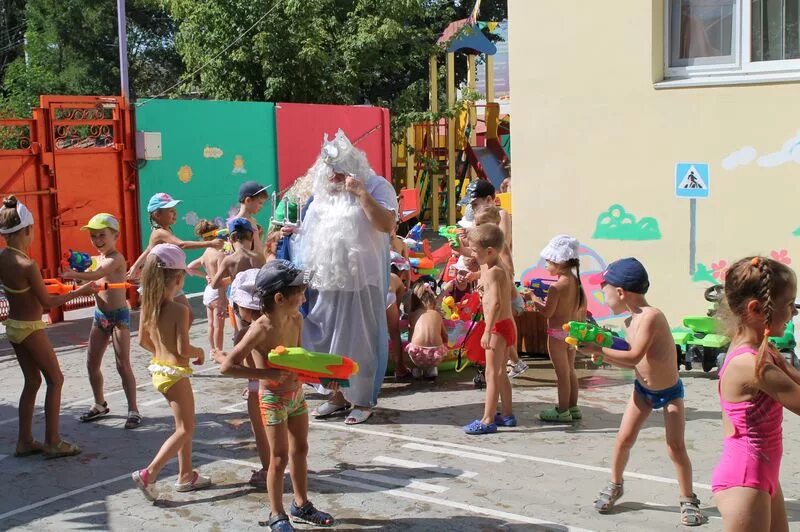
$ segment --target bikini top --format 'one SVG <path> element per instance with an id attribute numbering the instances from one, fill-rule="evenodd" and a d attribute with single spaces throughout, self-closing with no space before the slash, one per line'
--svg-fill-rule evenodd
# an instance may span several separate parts
<path id="1" fill-rule="evenodd" d="M 31 288 L 30 284 L 25 289 L 15 289 L 11 288 L 4 284 L 0 284 L 0 288 L 5 292 L 11 294 L 20 294 L 28 292 Z M 22 251 L 16 248 L 11 246 L 7 246 L 7 249 L 10 249 L 20 254 L 29 260 L 30 258 L 28 255 Z"/>

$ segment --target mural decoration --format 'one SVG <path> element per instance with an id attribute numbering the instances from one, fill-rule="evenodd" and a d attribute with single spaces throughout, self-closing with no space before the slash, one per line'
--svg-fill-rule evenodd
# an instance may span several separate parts
<path id="1" fill-rule="evenodd" d="M 711 284 L 720 284 L 724 283 L 725 278 L 729 264 L 724 260 L 719 260 L 716 262 L 712 262 L 710 267 L 703 263 L 698 263 L 696 271 L 692 277 L 692 282 L 707 282 Z"/>
<path id="2" fill-rule="evenodd" d="M 798 227 L 792 234 L 795 236 L 800 236 L 800 227 Z"/>
<path id="3" fill-rule="evenodd" d="M 183 165 L 185 166 L 181 166 L 177 173 L 178 178 L 181 182 L 185 184 L 190 182 L 192 178 L 193 174 L 191 167 L 187 165 Z"/>
<path id="4" fill-rule="evenodd" d="M 194 227 L 200 220 L 198 214 L 194 211 L 188 211 L 182 218 L 187 225 Z"/>
<path id="5" fill-rule="evenodd" d="M 774 260 L 783 264 L 787 265 L 791 265 L 792 261 L 788 254 L 788 250 L 784 249 L 779 250 L 775 250 L 770 253 L 770 257 Z"/>
<path id="6" fill-rule="evenodd" d="M 751 164 L 754 160 L 761 167 L 768 168 L 777 167 L 787 163 L 792 163 L 800 164 L 800 129 L 794 136 L 786 140 L 780 149 L 771 153 L 758 157 L 758 153 L 756 149 L 750 146 L 743 147 L 729 154 L 722 162 L 722 167 L 727 170 L 732 170 L 740 166 L 745 166 Z"/>
<path id="7" fill-rule="evenodd" d="M 236 155 L 233 162 L 233 167 L 232 174 L 246 174 L 247 172 L 244 159 L 241 155 Z"/>
<path id="8" fill-rule="evenodd" d="M 597 321 L 607 320 L 617 317 L 605 303 L 604 297 L 600 286 L 589 282 L 590 277 L 605 270 L 607 263 L 596 251 L 582 244 L 579 248 L 579 254 L 581 262 L 581 282 L 586 293 L 588 301 L 588 310 Z M 536 265 L 525 270 L 520 274 L 520 279 L 523 286 L 527 286 L 531 280 L 539 278 L 552 279 L 552 275 L 545 269 L 545 260 L 541 258 Z"/>
<path id="9" fill-rule="evenodd" d="M 658 221 L 651 217 L 645 217 L 637 221 L 636 217 L 619 204 L 613 204 L 609 209 L 598 216 L 594 233 L 592 238 L 597 239 L 638 241 L 655 240 L 660 240 L 661 236 Z"/>
<path id="10" fill-rule="evenodd" d="M 215 147 L 206 146 L 203 151 L 203 157 L 207 159 L 214 158 L 212 159 L 217 159 L 221 158 L 224 154 L 222 149 Z"/>

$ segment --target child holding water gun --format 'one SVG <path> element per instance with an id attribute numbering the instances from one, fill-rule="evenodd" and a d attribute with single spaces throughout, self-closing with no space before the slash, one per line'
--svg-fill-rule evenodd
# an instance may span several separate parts
<path id="1" fill-rule="evenodd" d="M 202 365 L 204 358 L 203 349 L 191 345 L 189 337 L 190 314 L 186 306 L 174 300 L 183 287 L 186 265 L 184 252 L 175 244 L 157 244 L 148 255 L 142 274 L 143 287 L 141 316 L 139 331 L 139 344 L 153 355 L 149 368 L 154 388 L 164 396 L 172 409 L 175 421 L 175 431 L 163 444 L 157 454 L 148 466 L 131 474 L 132 480 L 148 500 L 155 501 L 154 486 L 159 473 L 174 456 L 178 457 L 178 478 L 174 488 L 179 492 L 187 492 L 209 487 L 212 481 L 192 469 L 192 442 L 195 425 L 194 397 L 190 379 L 193 372 L 188 362 L 194 358 L 194 365 Z"/>
<path id="2" fill-rule="evenodd" d="M 511 384 L 505 369 L 508 358 L 508 347 L 516 343 L 516 333 L 511 306 L 511 291 L 513 287 L 508 272 L 502 268 L 499 255 L 504 243 L 502 230 L 496 224 L 485 224 L 469 230 L 469 239 L 471 251 L 482 268 L 481 280 L 478 288 L 482 300 L 485 328 L 481 341 L 481 347 L 486 351 L 486 385 L 485 406 L 483 416 L 462 428 L 467 434 L 476 435 L 495 433 L 499 425 L 510 427 L 516 426 L 517 422 L 512 409 L 512 391 Z M 498 397 L 503 410 L 497 414 Z"/>
<path id="3" fill-rule="evenodd" d="M 266 360 L 270 351 L 279 346 L 300 346 L 302 318 L 298 310 L 305 300 L 304 293 L 313 273 L 299 269 L 287 261 L 273 260 L 261 268 L 256 277 L 256 294 L 260 299 L 263 315 L 253 322 L 244 337 L 225 358 L 220 369 L 223 374 L 250 379 L 260 379 L 264 391 L 261 397 L 261 411 L 269 442 L 270 456 L 267 480 L 270 511 L 268 520 L 262 523 L 273 531 L 282 532 L 294 530 L 289 520 L 320 526 L 333 526 L 333 518 L 330 514 L 317 510 L 307 498 L 308 410 L 301 383 L 294 373 L 262 367 L 250 368 L 242 363 L 254 350 L 256 359 Z M 283 476 L 288 463 L 290 470 L 294 499 L 287 515 L 283 503 Z"/>
<path id="4" fill-rule="evenodd" d="M 197 249 L 210 247 L 222 250 L 223 242 L 217 239 L 199 242 L 195 241 L 184 241 L 177 238 L 171 228 L 177 222 L 177 213 L 176 206 L 182 201 L 173 199 L 168 193 L 160 192 L 152 196 L 148 203 L 149 222 L 153 230 L 150 236 L 147 247 L 128 270 L 128 279 L 137 280 L 140 276 L 146 259 L 153 247 L 159 244 L 166 243 L 175 245 L 182 249 Z M 190 323 L 193 319 L 191 307 L 182 289 L 175 295 L 175 301 L 184 305 L 190 310 Z"/>
<path id="5" fill-rule="evenodd" d="M 769 341 L 769 337 L 781 336 L 797 310 L 795 306 L 797 282 L 794 272 L 782 263 L 768 258 L 755 256 L 742 259 L 731 266 L 725 278 L 725 305 L 734 334 L 725 360 L 720 370 L 718 391 L 723 417 L 724 440 L 722 454 L 712 476 L 712 490 L 726 530 L 747 531 L 788 531 L 789 527 L 779 475 L 783 451 L 782 425 L 784 407 L 795 414 L 800 414 L 800 374 L 783 357 Z"/>
<path id="6" fill-rule="evenodd" d="M 580 279 L 579 244 L 577 240 L 566 235 L 558 235 L 549 242 L 540 255 L 546 262 L 547 271 L 558 278 L 550 287 L 545 302 L 533 297 L 534 308 L 548 320 L 548 329 L 561 329 L 563 324 L 573 321 L 584 321 L 587 307 L 586 297 Z M 544 421 L 564 423 L 582 419 L 582 412 L 577 405 L 579 386 L 574 366 L 576 349 L 558 338 L 548 337 L 547 342 L 549 355 L 555 369 L 557 384 L 557 404 L 553 407 L 541 411 L 539 417 Z"/>
<path id="7" fill-rule="evenodd" d="M 259 269 L 247 269 L 237 274 L 230 286 L 230 300 L 234 313 L 244 326 L 234 336 L 234 345 L 238 344 L 248 331 L 250 326 L 261 314 L 261 300 L 255 293 L 256 287 L 255 282 Z M 249 484 L 260 489 L 266 489 L 267 476 L 270 454 L 268 441 L 260 409 L 260 397 L 263 392 L 258 379 L 250 379 L 246 391 L 248 413 L 260 461 L 262 465 L 261 470 L 253 470 Z M 267 368 L 261 357 L 253 357 L 251 352 L 243 361 L 244 365 L 251 368 Z"/>
<path id="8" fill-rule="evenodd" d="M 59 306 L 77 297 L 88 295 L 98 291 L 95 283 L 88 283 L 77 290 L 63 295 L 49 295 L 38 266 L 26 253 L 34 239 L 34 219 L 32 213 L 12 195 L 4 199 L 0 213 L 0 233 L 6 242 L 6 248 L 0 250 L 0 281 L 9 305 L 9 314 L 5 324 L 7 337 L 13 348 L 24 377 L 24 383 L 18 407 L 19 427 L 15 456 L 22 457 L 43 453 L 50 458 L 56 458 L 77 455 L 82 451 L 78 446 L 62 440 L 59 431 L 59 420 L 62 390 L 64 378 L 54 351 L 44 330 L 45 324 L 42 320 L 44 309 Z M 34 439 L 32 430 L 33 416 L 37 393 L 41 385 L 42 374 L 47 384 L 44 408 L 45 416 L 45 440 L 43 444 Z"/>
<path id="9" fill-rule="evenodd" d="M 437 298 L 429 284 L 423 281 L 417 280 L 412 286 L 412 291 L 410 310 L 410 328 L 409 335 L 410 341 L 406 346 L 405 350 L 409 357 L 416 367 L 412 369 L 412 376 L 434 380 L 438 375 L 438 366 L 447 354 L 447 334 L 442 317 L 437 308 Z"/>
<path id="10" fill-rule="evenodd" d="M 207 310 L 207 320 L 208 336 L 211 359 L 216 360 L 217 354 L 223 350 L 224 334 L 225 323 L 228 316 L 228 300 L 224 289 L 216 289 L 212 287 L 211 281 L 216 275 L 225 254 L 223 250 L 208 247 L 199 258 L 189 264 L 188 269 L 191 270 L 201 268 L 206 272 L 207 283 L 203 295 L 203 304 Z M 222 230 L 209 220 L 202 220 L 195 225 L 194 233 L 206 242 L 218 238 L 218 233 Z"/>
<path id="11" fill-rule="evenodd" d="M 685 415 L 683 398 L 684 389 L 675 360 L 675 346 L 667 319 L 660 310 L 650 305 L 645 298 L 650 283 L 646 270 L 636 258 L 625 258 L 611 263 L 605 271 L 593 277 L 591 282 L 601 285 L 606 302 L 615 314 L 628 313 L 632 315 L 624 321 L 625 335 L 631 350 L 620 350 L 602 347 L 596 344 L 584 344 L 581 349 L 592 354 L 593 362 L 601 356 L 605 362 L 621 367 L 634 369 L 636 376 L 633 390 L 621 422 L 613 453 L 611 479 L 595 500 L 594 507 L 599 513 L 609 513 L 623 493 L 623 475 L 631 450 L 644 423 L 654 409 L 664 409 L 664 422 L 668 454 L 675 467 L 680 494 L 681 523 L 686 526 L 702 525 L 704 519 L 699 509 L 699 501 L 693 492 L 692 479 L 692 467 L 684 443 Z"/>
<path id="12" fill-rule="evenodd" d="M 143 419 L 138 410 L 136 399 L 137 392 L 135 379 L 130 362 L 130 332 L 131 320 L 125 289 L 114 289 L 101 292 L 95 295 L 96 305 L 93 323 L 89 335 L 87 359 L 87 367 L 94 398 L 94 405 L 80 417 L 80 421 L 87 422 L 96 420 L 107 415 L 110 411 L 103 392 L 104 380 L 101 367 L 104 354 L 110 341 L 115 354 L 116 365 L 128 403 L 128 410 L 125 428 L 132 429 L 141 425 Z M 120 227 L 118 220 L 109 213 L 98 213 L 82 229 L 88 231 L 91 242 L 100 255 L 97 259 L 97 266 L 93 271 L 79 272 L 67 268 L 62 274 L 63 279 L 71 279 L 112 283 L 123 283 L 126 278 L 127 264 L 125 258 L 116 248 Z"/>

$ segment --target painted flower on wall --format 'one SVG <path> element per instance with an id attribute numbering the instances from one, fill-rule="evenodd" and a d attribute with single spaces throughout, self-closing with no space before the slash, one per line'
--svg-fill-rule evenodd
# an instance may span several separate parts
<path id="1" fill-rule="evenodd" d="M 788 255 L 788 251 L 785 249 L 777 251 L 772 251 L 770 255 L 772 259 L 778 262 L 782 263 L 786 265 L 790 265 L 792 261 Z"/>
<path id="2" fill-rule="evenodd" d="M 727 272 L 728 266 L 727 261 L 723 260 L 718 261 L 720 262 L 712 262 L 711 268 L 713 278 L 721 282 L 724 282 Z"/>

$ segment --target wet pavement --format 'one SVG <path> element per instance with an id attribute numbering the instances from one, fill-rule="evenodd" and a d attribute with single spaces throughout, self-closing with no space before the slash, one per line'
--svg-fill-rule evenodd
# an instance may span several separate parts
<path id="1" fill-rule="evenodd" d="M 310 498 L 318 508 L 331 512 L 337 518 L 337 530 L 608 530 L 647 531 L 680 529 L 674 469 L 666 454 L 661 414 L 655 413 L 647 422 L 632 453 L 626 480 L 626 493 L 612 515 L 597 515 L 591 502 L 607 480 L 612 447 L 633 379 L 631 372 L 608 368 L 597 369 L 580 362 L 582 421 L 567 425 L 548 425 L 537 420 L 537 413 L 555 400 L 554 373 L 547 361 L 535 360 L 527 372 L 514 380 L 515 411 L 521 426 L 485 436 L 465 436 L 460 427 L 481 414 L 483 393 L 472 386 L 472 370 L 442 374 L 438 382 L 395 383 L 387 379 L 378 411 L 368 423 L 354 427 L 345 426 L 340 418 L 312 422 L 309 436 Z M 149 358 L 135 343 L 132 357 L 139 387 L 139 404 L 146 423 L 136 431 L 123 429 L 126 406 L 111 351 L 104 361 L 106 392 L 112 415 L 87 425 L 76 420 L 92 403 L 85 365 L 85 340 L 90 321 L 83 319 L 50 328 L 65 378 L 62 414 L 62 436 L 81 445 L 85 451 L 78 457 L 50 461 L 39 457 L 14 458 L 17 398 L 22 385 L 21 373 L 5 341 L 0 346 L 0 463 L 7 485 L 0 503 L 0 530 L 256 530 L 267 515 L 265 494 L 246 484 L 258 460 L 241 392 L 245 382 L 220 376 L 215 365 L 207 362 L 193 379 L 198 414 L 193 456 L 201 473 L 211 476 L 216 486 L 196 493 L 175 493 L 176 462 L 169 463 L 158 482 L 159 502 L 150 505 L 130 481 L 129 472 L 146 465 L 173 428 L 172 414 L 163 398 L 152 389 L 146 369 Z M 694 467 L 695 488 L 710 519 L 702 530 L 723 529 L 711 497 L 709 481 L 721 448 L 721 425 L 714 375 L 695 370 L 683 373 L 687 397 L 687 445 Z M 787 411 L 782 480 L 792 530 L 800 530 L 800 461 L 791 451 L 800 445 L 800 421 Z M 196 345 L 206 346 L 205 322 L 196 322 L 191 332 Z M 44 390 L 40 392 L 34 434 L 42 438 Z M 320 396 L 308 395 L 311 407 L 322 402 Z M 285 503 L 290 504 L 290 483 L 287 475 Z"/>

